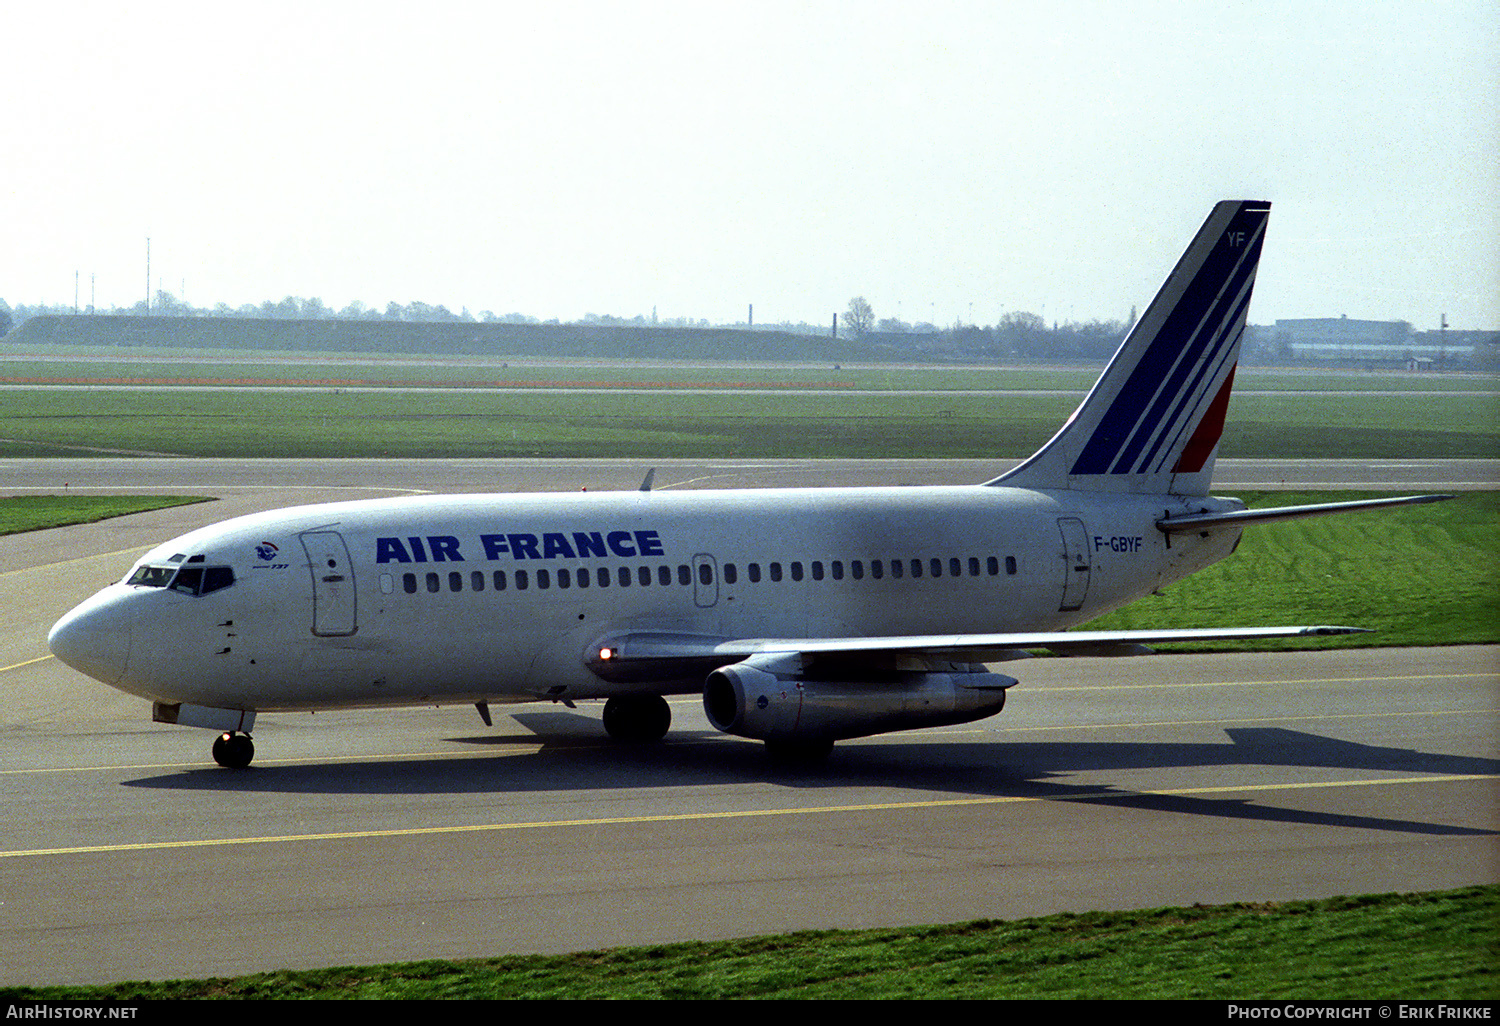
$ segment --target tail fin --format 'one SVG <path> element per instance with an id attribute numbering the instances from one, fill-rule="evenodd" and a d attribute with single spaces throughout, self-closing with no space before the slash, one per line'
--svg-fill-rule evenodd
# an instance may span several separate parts
<path id="1" fill-rule="evenodd" d="M 1208 492 L 1271 204 L 1263 201 L 1224 201 L 1217 204 L 1142 317 L 1136 323 L 1087 397 L 1056 435 L 1025 463 L 987 484 L 1012 487 L 1200 495 Z"/>

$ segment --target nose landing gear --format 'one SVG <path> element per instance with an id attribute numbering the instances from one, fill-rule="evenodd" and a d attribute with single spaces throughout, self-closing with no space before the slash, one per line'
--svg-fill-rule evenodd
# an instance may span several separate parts
<path id="1" fill-rule="evenodd" d="M 254 744 L 249 734 L 238 731 L 229 731 L 218 736 L 213 743 L 212 754 L 215 762 L 224 767 L 234 769 L 242 769 L 249 765 L 254 755 Z"/>

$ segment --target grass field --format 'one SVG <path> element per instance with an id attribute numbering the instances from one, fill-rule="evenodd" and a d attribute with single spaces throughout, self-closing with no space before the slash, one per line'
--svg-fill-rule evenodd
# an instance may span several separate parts
<path id="1" fill-rule="evenodd" d="M 1248 527 L 1238 550 L 1232 557 L 1154 595 L 1090 623 L 1094 629 L 1160 629 L 1282 623 L 1320 624 L 1333 622 L 1370 629 L 1373 633 L 1331 638 L 1297 640 L 1295 648 L 1500 643 L 1500 493 L 1470 493 L 1440 504 Z M 1252 507 L 1336 501 L 1374 496 L 1366 492 L 1241 492 L 1237 495 Z M 1288 648 L 1288 643 L 1251 643 L 1234 648 Z"/>
<path id="2" fill-rule="evenodd" d="M 72 524 L 89 523 L 133 513 L 214 500 L 206 497 L 149 495 L 75 496 L 44 495 L 17 497 L 0 497 L 0 536 Z"/>
<path id="3" fill-rule="evenodd" d="M 798 388 L 898 390 L 1049 389 L 1087 390 L 1101 372 L 1098 366 L 881 365 L 814 363 L 707 363 L 699 361 L 558 360 L 374 353 L 331 354 L 131 347 L 126 362 L 117 347 L 29 346 L 24 351 L 0 352 L 0 383 L 82 382 L 252 383 L 256 382 L 365 385 L 596 386 L 655 388 L 699 387 Z M 1354 391 L 1358 392 L 1495 391 L 1498 382 L 1493 376 L 1240 367 L 1236 387 L 1242 391 Z"/>
<path id="4" fill-rule="evenodd" d="M 233 457 L 464 457 L 717 458 L 722 457 L 1023 458 L 1048 438 L 1078 404 L 1073 395 L 1007 396 L 956 394 L 723 393 L 428 393 L 297 390 L 287 392 L 76 390 L 33 389 L 9 392 L 0 415 L 0 457 L 88 455 L 111 452 Z M 1500 429 L 1493 400 L 1483 395 L 1396 396 L 1343 392 L 1311 399 L 1296 394 L 1239 396 L 1230 408 L 1221 457 L 1354 458 L 1489 457 L 1500 453 Z"/>
<path id="5" fill-rule="evenodd" d="M 480 457 L 707 458 L 711 457 L 1018 458 L 1029 454 L 1056 430 L 1100 372 L 1094 367 L 855 366 L 812 364 L 514 360 L 386 354 L 306 354 L 132 349 L 124 362 L 118 349 L 54 346 L 1 355 L 0 381 L 225 383 L 227 390 L 21 388 L 8 391 L 0 415 L 0 456 L 88 455 L 103 452 L 239 457 Z M 1488 457 L 1500 454 L 1500 408 L 1493 396 L 1498 380 L 1492 376 L 1298 371 L 1242 368 L 1221 454 L 1227 457 L 1345 458 Z M 402 392 L 380 386 L 478 386 L 483 391 Z M 259 382 L 301 387 L 275 393 L 232 386 Z M 559 389 L 538 393 L 495 390 L 507 386 Z"/>
<path id="6" fill-rule="evenodd" d="M 1188 999 L 1369 1002 L 1397 1000 L 1494 1001 L 1500 994 L 1495 924 L 1500 914 L 1500 886 L 1446 892 L 1338 898 L 1318 901 L 1077 914 L 907 929 L 811 932 L 714 943 L 683 943 L 555 956 L 521 956 L 458 962 L 430 961 L 383 966 L 269 973 L 230 979 L 123 984 L 83 988 L 19 988 L 0 992 L 5 1001 L 114 1001 L 217 998 L 284 999 L 851 999 Z"/>

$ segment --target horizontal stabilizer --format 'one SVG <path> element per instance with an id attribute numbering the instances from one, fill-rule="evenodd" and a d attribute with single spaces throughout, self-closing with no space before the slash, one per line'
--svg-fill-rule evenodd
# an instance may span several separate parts
<path id="1" fill-rule="evenodd" d="M 1251 510 L 1237 510 L 1183 515 L 1163 518 L 1156 521 L 1157 528 L 1167 534 L 1209 530 L 1253 524 L 1266 523 L 1341 513 L 1356 512 L 1390 506 L 1421 504 L 1448 500 L 1457 497 L 1450 494 L 1423 495 L 1385 498 Z"/>

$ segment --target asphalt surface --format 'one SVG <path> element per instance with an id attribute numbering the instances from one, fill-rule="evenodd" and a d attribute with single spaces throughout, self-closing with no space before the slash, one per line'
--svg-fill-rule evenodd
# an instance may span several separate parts
<path id="1" fill-rule="evenodd" d="M 0 985 L 198 977 L 284 968 L 594 948 L 816 928 L 897 925 L 1080 910 L 1434 889 L 1500 881 L 1500 651 L 1484 647 L 1027 661 L 1005 664 L 1021 681 L 1004 713 L 976 724 L 841 743 L 824 766 L 792 771 L 767 764 L 759 744 L 717 734 L 693 699 L 673 701 L 674 729 L 662 746 L 620 747 L 604 739 L 597 707 L 511 706 L 487 729 L 471 707 L 265 716 L 257 724 L 255 766 L 237 774 L 211 766 L 208 731 L 151 724 L 146 703 L 90 682 L 46 654 L 45 631 L 62 611 L 125 571 L 144 548 L 179 532 L 252 509 L 357 496 L 411 492 L 636 487 L 646 467 L 517 461 L 283 462 L 35 460 L 0 463 L 6 491 L 74 489 L 211 493 L 220 501 L 0 540 Z M 656 487 L 982 481 L 996 466 L 964 463 L 661 463 Z M 1347 486 L 1449 490 L 1494 484 L 1492 464 L 1220 466 L 1224 487 L 1309 487 L 1312 479 L 1346 479 Z"/>

